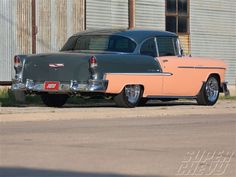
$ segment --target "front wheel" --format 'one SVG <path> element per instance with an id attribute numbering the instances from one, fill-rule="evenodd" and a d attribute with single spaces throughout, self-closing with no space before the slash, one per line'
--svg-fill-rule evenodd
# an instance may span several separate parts
<path id="1" fill-rule="evenodd" d="M 121 107 L 132 108 L 138 105 L 139 102 L 143 94 L 143 89 L 141 85 L 127 85 L 122 91 L 122 92 L 114 97 L 114 100 L 117 105 L 117 106 Z"/>
<path id="2" fill-rule="evenodd" d="M 51 107 L 62 107 L 66 102 L 68 98 L 68 95 L 62 94 L 50 94 L 46 93 L 41 95 L 41 99 L 46 106 Z"/>
<path id="3" fill-rule="evenodd" d="M 197 103 L 200 105 L 213 105 L 217 102 L 219 95 L 219 80 L 214 76 L 210 76 L 207 81 L 208 82 L 204 83 L 198 95 L 197 96 Z"/>

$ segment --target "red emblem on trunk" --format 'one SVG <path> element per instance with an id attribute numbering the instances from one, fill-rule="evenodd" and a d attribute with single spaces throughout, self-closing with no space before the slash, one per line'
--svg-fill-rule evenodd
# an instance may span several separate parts
<path id="1" fill-rule="evenodd" d="M 56 91 L 60 89 L 59 88 L 60 83 L 59 82 L 51 81 L 46 81 L 44 84 L 45 91 L 46 90 Z"/>

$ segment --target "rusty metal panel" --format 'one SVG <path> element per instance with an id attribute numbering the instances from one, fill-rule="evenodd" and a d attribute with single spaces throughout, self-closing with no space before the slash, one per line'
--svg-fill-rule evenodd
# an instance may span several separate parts
<path id="1" fill-rule="evenodd" d="M 17 21 L 16 19 L 17 25 L 17 31 L 16 29 L 17 37 L 17 53 L 25 54 L 29 54 L 31 51 L 32 44 L 31 39 L 32 34 L 31 23 L 32 25 L 31 18 L 31 0 L 17 0 L 17 17 L 16 15 Z"/>
<path id="2" fill-rule="evenodd" d="M 67 0 L 67 34 L 68 37 L 76 33 L 84 30 L 85 19 L 84 12 L 85 14 L 84 8 L 85 10 L 85 4 L 84 0 Z"/>
<path id="3" fill-rule="evenodd" d="M 40 0 L 40 4 L 39 1 L 36 1 L 36 23 L 38 34 L 37 32 L 36 39 L 36 52 L 47 52 L 51 51 L 51 11 L 51 1 L 49 0 Z"/>
<path id="4" fill-rule="evenodd" d="M 80 31 L 84 30 L 84 0 L 41 0 L 36 2 L 36 24 L 38 29 L 37 40 L 37 53 L 47 52 L 54 51 L 58 51 L 63 45 L 69 36 Z"/>
<path id="5" fill-rule="evenodd" d="M 82 31 L 85 29 L 85 1 L 83 0 L 71 0 L 73 4 L 72 5 L 72 19 L 68 19 L 74 23 L 70 26 L 72 26 L 72 32 L 73 34 L 77 32 Z M 69 12 L 71 11 L 70 9 Z M 70 33 L 69 35 L 71 35 Z"/>
<path id="6" fill-rule="evenodd" d="M 38 31 L 36 41 L 36 49 L 37 53 L 55 51 L 60 49 L 69 36 L 77 32 L 84 30 L 84 0 L 36 0 L 36 24 Z M 10 81 L 14 75 L 13 64 L 13 59 L 14 55 L 19 54 L 30 54 L 32 51 L 32 21 L 31 0 L 0 0 L 0 37 L 2 42 L 0 44 L 0 81 Z"/>
<path id="7" fill-rule="evenodd" d="M 0 3 L 0 37 L 2 42 L 0 44 L 0 81 L 11 81 L 14 74 L 13 65 L 13 59 L 14 55 L 19 54 L 25 54 L 31 52 L 31 0 L 1 0 Z"/>
<path id="8" fill-rule="evenodd" d="M 67 22 L 67 4 L 67 0 L 57 0 L 56 3 L 56 18 L 57 22 L 56 35 L 56 48 L 59 49 L 61 48 L 67 39 L 67 27 L 68 29 Z"/>
<path id="9" fill-rule="evenodd" d="M 185 54 L 190 54 L 190 46 L 189 35 L 179 35 L 180 42 Z"/>

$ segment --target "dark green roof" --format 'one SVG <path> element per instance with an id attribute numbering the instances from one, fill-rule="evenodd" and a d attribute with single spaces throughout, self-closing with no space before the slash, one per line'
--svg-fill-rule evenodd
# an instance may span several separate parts
<path id="1" fill-rule="evenodd" d="M 156 36 L 157 38 L 158 36 L 165 37 L 176 37 L 178 36 L 174 33 L 169 32 L 165 31 L 156 30 L 140 29 L 99 29 L 101 30 L 86 31 L 75 34 L 76 35 L 118 35 L 131 38 L 137 42 L 138 43 L 142 42 L 143 40 L 147 38 Z"/>

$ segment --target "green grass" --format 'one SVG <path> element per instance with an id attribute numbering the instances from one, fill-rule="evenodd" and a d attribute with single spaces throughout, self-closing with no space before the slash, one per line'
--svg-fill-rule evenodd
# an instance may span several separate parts
<path id="1" fill-rule="evenodd" d="M 24 103 L 18 102 L 16 100 L 13 93 L 12 94 L 11 90 L 5 89 L 0 89 L 0 107 L 6 107 L 23 106 L 32 106 L 43 105 L 42 101 L 41 100 L 40 96 L 36 95 L 28 96 L 26 96 L 25 101 Z M 106 103 L 110 101 L 103 99 L 85 99 L 78 97 L 70 97 L 67 102 L 68 104 L 85 105 L 92 105 L 98 103 Z"/>
<path id="2" fill-rule="evenodd" d="M 17 102 L 15 98 L 13 92 L 12 94 L 11 90 L 5 89 L 1 89 L 0 92 L 0 106 L 4 107 L 15 106 L 20 106 L 28 104 L 42 104 L 41 100 L 39 96 L 26 96 L 26 98 L 25 103 L 23 103 Z"/>
<path id="3" fill-rule="evenodd" d="M 226 96 L 220 95 L 219 99 L 222 100 L 236 100 L 236 96 Z"/>
<path id="4" fill-rule="evenodd" d="M 4 107 L 7 106 L 12 106 L 16 103 L 15 99 L 13 95 L 9 94 L 7 89 L 1 89 L 0 92 L 0 106 Z"/>
<path id="5" fill-rule="evenodd" d="M 23 103 L 17 102 L 12 92 L 6 88 L 7 89 L 0 89 L 0 107 L 20 106 L 32 106 L 43 105 L 42 100 L 41 102 L 40 96 L 35 95 L 31 96 L 26 96 L 25 102 Z M 94 99 L 88 100 L 77 97 L 70 97 L 66 103 L 80 105 L 84 105 L 100 103 L 105 103 L 110 102 L 109 100 L 99 99 Z M 222 100 L 236 100 L 236 96 L 228 96 L 220 95 L 219 99 Z"/>

